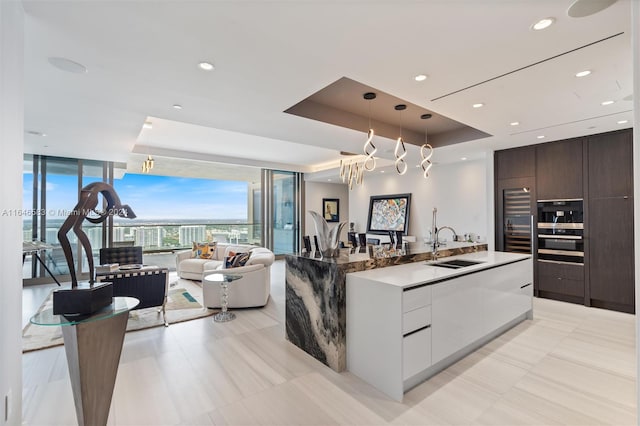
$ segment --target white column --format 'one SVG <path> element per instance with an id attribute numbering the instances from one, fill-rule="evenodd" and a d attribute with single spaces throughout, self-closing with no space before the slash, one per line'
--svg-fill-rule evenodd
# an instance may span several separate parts
<path id="1" fill-rule="evenodd" d="M 640 133 L 639 129 L 640 119 L 640 21 L 640 1 L 634 0 L 631 4 L 632 50 L 633 60 L 633 108 L 634 110 L 633 115 L 634 133 L 633 138 L 634 162 L 634 235 L 635 265 L 635 289 L 636 323 L 636 366 L 637 372 L 636 377 L 640 378 L 640 352 L 638 348 L 640 340 L 640 261 L 638 261 L 638 254 L 640 254 Z M 638 418 L 640 418 L 640 381 L 636 380 L 636 393 Z"/>
<path id="2" fill-rule="evenodd" d="M 24 100 L 23 89 L 23 30 L 24 16 L 21 1 L 0 0 L 0 272 L 0 425 L 21 425 L 22 375 L 21 328 L 22 286 L 21 255 L 22 241 L 22 217 L 16 216 L 15 212 L 22 209 L 23 119 Z"/>

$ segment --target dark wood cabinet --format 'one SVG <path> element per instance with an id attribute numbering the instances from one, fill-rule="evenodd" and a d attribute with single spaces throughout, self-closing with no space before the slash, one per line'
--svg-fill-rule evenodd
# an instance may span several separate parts
<path id="1" fill-rule="evenodd" d="M 589 137 L 587 142 L 588 184 L 587 237 L 589 277 L 589 285 L 586 298 L 589 305 L 631 313 L 635 312 L 633 199 L 633 150 L 631 129 Z"/>
<path id="2" fill-rule="evenodd" d="M 538 260 L 537 263 L 537 288 L 539 296 L 576 303 L 583 303 L 585 291 L 584 282 L 584 266 L 581 264 L 572 264 L 550 261 Z"/>
<path id="3" fill-rule="evenodd" d="M 496 179 L 500 180 L 516 178 L 535 177 L 535 146 L 525 146 L 527 147 L 516 148 L 505 150 L 497 151 L 494 156 L 496 175 Z"/>
<path id="4" fill-rule="evenodd" d="M 548 200 L 553 199 L 564 199 L 583 198 L 583 137 L 564 141 L 551 142 L 536 146 L 536 183 L 538 199 Z"/>
<path id="5" fill-rule="evenodd" d="M 633 158 L 632 133 L 629 129 L 621 131 L 591 136 L 587 138 L 588 160 L 588 190 L 590 198 L 603 198 L 629 196 L 633 196 Z"/>
<path id="6" fill-rule="evenodd" d="M 498 250 L 507 250 L 508 246 L 518 243 L 521 238 L 513 224 L 526 228 L 509 217 L 509 211 L 518 220 L 526 208 L 525 197 L 517 190 L 521 187 L 531 187 L 530 201 L 531 213 L 536 214 L 536 200 L 565 199 L 580 198 L 584 200 L 584 265 L 538 260 L 534 272 L 534 294 L 538 296 L 631 313 L 635 311 L 633 201 L 633 137 L 632 128 L 607 133 L 496 152 L 494 157 L 495 173 L 496 246 Z M 533 229 L 533 245 L 535 254 L 537 231 Z"/>
<path id="7" fill-rule="evenodd" d="M 633 313 L 635 304 L 634 274 L 633 207 L 633 197 L 618 197 L 616 198 L 605 198 L 591 199 L 589 209 L 590 220 L 589 231 L 589 302 L 593 306 Z"/>

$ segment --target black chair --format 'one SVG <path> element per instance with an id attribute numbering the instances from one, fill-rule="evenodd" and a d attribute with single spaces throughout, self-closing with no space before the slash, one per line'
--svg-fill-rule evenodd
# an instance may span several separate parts
<path id="1" fill-rule="evenodd" d="M 354 232 L 348 232 L 348 239 L 351 244 L 352 247 L 356 247 L 358 244 L 357 245 L 356 233 Z"/>
<path id="2" fill-rule="evenodd" d="M 389 238 L 390 240 L 390 244 L 391 246 L 395 246 L 395 231 L 388 231 Z"/>
<path id="3" fill-rule="evenodd" d="M 314 235 L 314 241 L 315 249 L 318 253 L 319 252 L 321 251 L 319 245 L 317 237 L 317 235 Z"/>
<path id="4" fill-rule="evenodd" d="M 134 310 L 152 307 L 159 307 L 163 315 L 164 325 L 167 326 L 165 307 L 169 284 L 168 280 L 169 272 L 167 268 L 149 267 L 143 267 L 139 269 L 135 269 L 96 274 L 97 281 L 108 281 L 113 283 L 113 295 L 134 297 L 138 299 L 139 303 Z M 142 246 L 125 246 L 125 247 L 100 248 L 100 264 L 108 264 L 117 263 L 121 265 L 143 264 Z"/>
<path id="5" fill-rule="evenodd" d="M 305 250 L 307 253 L 311 252 L 311 247 L 310 236 L 303 236 L 303 242 Z"/>
<path id="6" fill-rule="evenodd" d="M 380 243 L 380 239 L 376 238 L 367 238 L 366 241 L 367 244 L 375 245 L 379 245 Z"/>
<path id="7" fill-rule="evenodd" d="M 143 264 L 143 255 L 141 246 L 132 246 L 130 247 L 127 246 L 123 247 L 101 248 L 99 252 L 100 265 L 117 263 L 121 265 L 132 264 Z"/>
<path id="8" fill-rule="evenodd" d="M 366 233 L 360 233 L 358 234 L 359 244 L 361 246 L 366 246 L 367 244 L 367 242 Z"/>

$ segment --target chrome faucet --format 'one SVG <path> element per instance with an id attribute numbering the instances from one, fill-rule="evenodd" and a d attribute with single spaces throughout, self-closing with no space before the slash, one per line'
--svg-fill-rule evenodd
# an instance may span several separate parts
<path id="1" fill-rule="evenodd" d="M 442 227 L 437 229 L 433 240 L 432 253 L 432 261 L 436 261 L 438 256 L 438 252 L 437 249 L 439 245 L 439 243 L 438 239 L 440 231 L 444 229 L 449 229 L 453 234 L 453 240 L 455 241 L 457 237 L 457 235 L 456 231 L 452 228 L 448 226 L 444 226 Z"/>

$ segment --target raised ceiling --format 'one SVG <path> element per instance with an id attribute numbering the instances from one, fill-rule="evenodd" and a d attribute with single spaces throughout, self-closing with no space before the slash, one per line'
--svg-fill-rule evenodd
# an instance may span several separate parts
<path id="1" fill-rule="evenodd" d="M 428 142 L 433 148 L 480 139 L 490 135 L 391 95 L 348 78 L 342 77 L 288 109 L 284 112 L 367 133 L 369 128 L 373 128 L 376 134 L 391 139 L 397 139 L 401 132 L 405 142 L 420 146 Z M 366 93 L 375 93 L 375 99 L 364 99 Z M 397 105 L 405 105 L 405 110 L 395 110 Z"/>
<path id="2" fill-rule="evenodd" d="M 591 16 L 573 19 L 566 14 L 571 0 L 522 0 L 503 2 L 484 0 L 437 1 L 359 0 L 347 2 L 307 1 L 221 1 L 199 2 L 159 1 L 25 1 L 25 131 L 47 133 L 46 138 L 25 132 L 25 150 L 32 153 L 128 162 L 131 153 L 162 152 L 181 158 L 223 159 L 230 164 L 276 163 L 282 168 L 311 172 L 336 166 L 340 151 L 360 152 L 364 141 L 362 131 L 332 125 L 282 112 L 344 76 L 362 84 L 493 136 L 435 149 L 437 161 L 444 162 L 486 155 L 490 150 L 603 132 L 632 126 L 632 77 L 630 0 L 621 0 Z M 62 72 L 47 61 L 51 57 L 64 57 L 87 67 L 87 74 Z M 380 155 L 391 159 L 393 139 L 376 137 Z M 550 16 L 557 20 L 548 30 L 533 32 L 529 26 L 539 19 Z M 196 67 L 202 60 L 213 62 L 215 70 L 206 73 Z M 141 129 L 148 117 L 158 120 L 152 129 Z M 581 80 L 573 75 L 586 68 L 594 72 Z M 412 77 L 426 73 L 430 78 L 418 83 Z M 484 108 L 474 109 L 471 104 L 483 102 Z M 615 100 L 614 105 L 602 106 L 604 100 Z"/>

